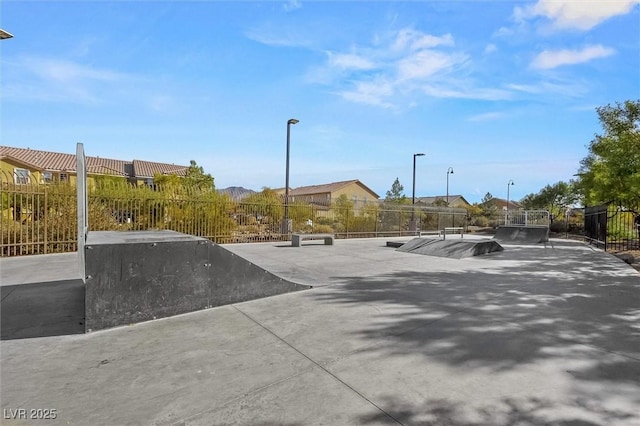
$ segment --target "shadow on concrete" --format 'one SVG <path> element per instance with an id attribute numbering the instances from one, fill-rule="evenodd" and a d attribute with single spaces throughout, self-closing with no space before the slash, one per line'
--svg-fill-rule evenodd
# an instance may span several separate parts
<path id="1" fill-rule="evenodd" d="M 514 398 L 503 398 L 498 402 L 501 408 L 500 412 L 485 410 L 473 410 L 472 414 L 468 408 L 444 399 L 431 399 L 427 401 L 417 409 L 397 399 L 391 397 L 385 399 L 385 405 L 395 407 L 394 416 L 401 424 L 419 424 L 447 426 L 516 425 L 539 426 L 599 426 L 617 423 L 631 417 L 625 415 L 618 417 L 614 415 L 606 415 L 605 418 L 610 419 L 610 423 L 595 422 L 579 417 L 549 421 L 549 417 L 544 413 L 555 408 L 556 404 L 548 399 L 530 398 L 524 401 L 519 401 Z M 383 412 L 360 418 L 361 424 L 377 424 L 385 422 L 387 417 Z M 588 409 L 584 401 L 577 401 L 571 408 L 577 411 Z"/>
<path id="2" fill-rule="evenodd" d="M 375 321 L 353 334 L 372 341 L 366 352 L 378 351 L 386 356 L 423 354 L 427 363 L 434 362 L 453 367 L 480 369 L 501 373 L 513 371 L 524 366 L 541 366 L 560 375 L 575 387 L 564 400 L 515 398 L 490 400 L 491 407 L 458 407 L 444 400 L 427 400 L 424 406 L 408 405 L 389 396 L 386 401 L 375 401 L 383 410 L 404 424 L 477 425 L 485 424 L 580 425 L 625 423 L 637 418 L 640 399 L 640 275 L 623 263 L 609 258 L 607 254 L 578 250 L 542 250 L 513 246 L 504 248 L 510 253 L 508 258 L 492 257 L 494 261 L 485 268 L 461 272 L 422 272 L 402 271 L 366 277 L 332 277 L 341 283 L 314 296 L 326 302 L 355 305 L 370 303 L 410 307 L 398 314 L 397 309 L 381 310 Z M 423 313 L 442 309 L 450 314 L 435 321 Z M 384 418 L 362 418 L 362 423 L 377 423 Z M 563 413 L 554 418 L 553 412 Z"/>
<path id="3" fill-rule="evenodd" d="M 1 302 L 0 317 L 1 340 L 6 340 L 77 334 L 83 334 L 85 330 L 85 288 L 81 279 L 6 286 L 0 287 Z"/>

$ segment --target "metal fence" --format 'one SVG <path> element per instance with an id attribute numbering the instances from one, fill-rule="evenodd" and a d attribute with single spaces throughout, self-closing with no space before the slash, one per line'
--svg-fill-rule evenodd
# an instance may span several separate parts
<path id="1" fill-rule="evenodd" d="M 207 238 L 218 243 L 229 243 L 289 240 L 290 236 L 282 231 L 285 209 L 282 197 L 275 194 L 258 193 L 239 201 L 214 191 L 206 191 L 178 186 L 155 187 L 135 186 L 107 180 L 88 187 L 88 222 L 90 231 L 107 230 L 171 230 Z M 42 184 L 16 183 L 0 174 L 0 182 L 2 201 L 0 227 L 0 256 L 9 256 L 69 252 L 77 250 L 77 199 L 75 186 L 65 182 Z M 464 226 L 468 223 L 467 211 L 463 209 L 386 204 L 377 201 L 350 200 L 317 205 L 298 198 L 286 207 L 291 232 L 308 232 L 333 233 L 339 238 L 415 235 L 409 228 L 410 219 L 416 218 L 420 230 L 435 230 L 450 226 Z"/>
<path id="2" fill-rule="evenodd" d="M 640 250 L 640 202 L 633 205 L 617 202 L 609 204 L 589 207 L 585 208 L 584 224 L 585 232 L 585 240 L 600 247 L 607 251 Z"/>
<path id="3" fill-rule="evenodd" d="M 532 227 L 539 226 L 550 227 L 550 215 L 548 210 L 510 210 L 505 212 L 505 218 L 504 225 L 511 225 L 530 226 Z"/>

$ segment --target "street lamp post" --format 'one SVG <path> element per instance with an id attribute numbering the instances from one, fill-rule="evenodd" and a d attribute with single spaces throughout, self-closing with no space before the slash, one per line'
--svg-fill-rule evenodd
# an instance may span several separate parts
<path id="1" fill-rule="evenodd" d="M 281 228 L 281 234 L 289 234 L 290 230 L 288 213 L 289 199 L 289 175 L 290 153 L 290 126 L 296 124 L 300 121 L 292 118 L 287 121 L 286 154 L 286 168 L 285 191 L 285 202 L 284 217 Z"/>
<path id="2" fill-rule="evenodd" d="M 454 173 L 453 167 L 449 167 L 447 171 L 446 178 L 446 199 L 447 207 L 449 207 L 449 175 Z M 455 217 L 452 212 L 451 216 L 452 218 L 452 225 L 450 226 L 454 227 L 455 225 Z"/>
<path id="3" fill-rule="evenodd" d="M 505 220 L 505 224 L 506 226 L 508 221 L 509 205 L 509 200 L 510 186 L 514 185 L 514 184 L 513 180 L 509 180 L 508 184 L 507 185 L 507 196 L 506 211 Z"/>
<path id="4" fill-rule="evenodd" d="M 412 197 L 412 217 L 410 225 L 410 232 L 416 233 L 417 229 L 417 226 L 415 218 L 415 210 L 413 206 L 415 203 L 415 191 L 416 169 L 416 157 L 426 155 L 423 153 L 414 153 L 413 156 L 413 174 Z"/>
<path id="5" fill-rule="evenodd" d="M 452 167 L 449 167 L 447 171 L 446 180 L 446 196 L 447 208 L 449 205 L 449 175 L 454 173 L 454 171 Z"/>

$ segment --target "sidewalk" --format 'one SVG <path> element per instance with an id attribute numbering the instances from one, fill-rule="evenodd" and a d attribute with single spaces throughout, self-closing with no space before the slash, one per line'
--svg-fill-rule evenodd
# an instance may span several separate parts
<path id="1" fill-rule="evenodd" d="M 312 289 L 94 333 L 2 341 L 0 345 L 2 424 L 73 425 L 157 425 L 284 424 L 288 425 L 411 424 L 471 425 L 540 424 L 640 425 L 640 273 L 615 257 L 577 242 L 554 240 L 545 245 L 504 245 L 505 251 L 471 258 L 451 259 L 404 253 L 385 247 L 386 239 L 336 240 L 332 247 L 309 242 L 296 249 L 287 242 L 225 245 L 231 251 L 288 280 L 313 285 Z M 6 417 L 20 409 L 55 409 L 55 420 L 10 420 Z M 46 261 L 37 266 L 44 271 Z"/>

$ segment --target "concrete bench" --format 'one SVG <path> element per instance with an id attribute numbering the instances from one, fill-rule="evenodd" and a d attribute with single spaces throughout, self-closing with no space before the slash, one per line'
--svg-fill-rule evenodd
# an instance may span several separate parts
<path id="1" fill-rule="evenodd" d="M 464 227 L 445 227 L 443 230 L 443 239 L 447 239 L 446 238 L 447 233 L 460 233 L 461 238 L 463 238 Z"/>
<path id="2" fill-rule="evenodd" d="M 309 240 L 324 239 L 324 245 L 333 245 L 334 239 L 334 234 L 292 234 L 292 247 L 300 247 L 302 240 Z"/>

